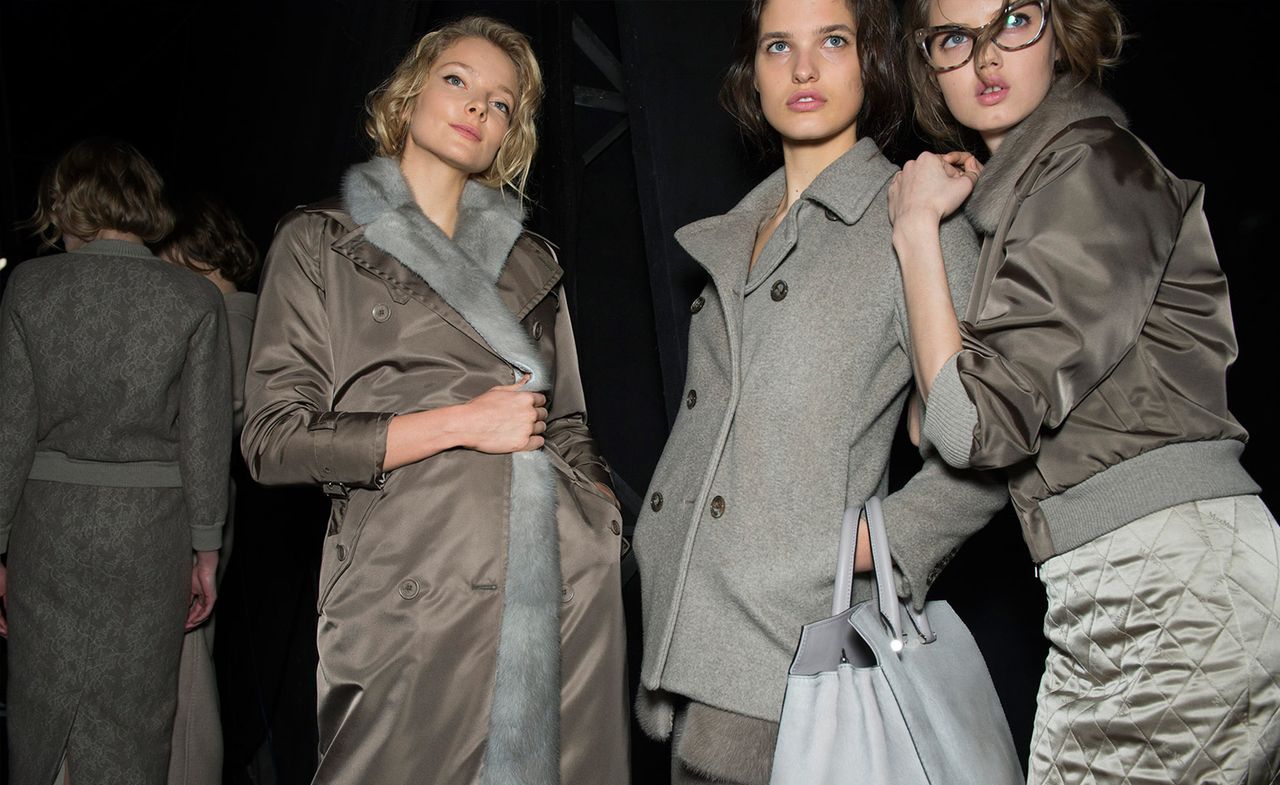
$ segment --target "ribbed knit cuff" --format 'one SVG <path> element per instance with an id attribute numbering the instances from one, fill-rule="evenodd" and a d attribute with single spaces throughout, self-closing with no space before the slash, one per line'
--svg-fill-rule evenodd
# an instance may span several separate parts
<path id="1" fill-rule="evenodd" d="M 222 543 L 223 526 L 221 522 L 214 525 L 191 525 L 192 550 L 199 551 L 206 551 L 219 550 Z"/>
<path id="2" fill-rule="evenodd" d="M 973 446 L 974 432 L 977 425 L 977 410 L 961 383 L 957 367 L 958 353 L 949 358 L 934 379 L 930 393 L 925 405 L 921 437 L 931 443 L 945 462 L 955 468 L 969 468 Z"/>

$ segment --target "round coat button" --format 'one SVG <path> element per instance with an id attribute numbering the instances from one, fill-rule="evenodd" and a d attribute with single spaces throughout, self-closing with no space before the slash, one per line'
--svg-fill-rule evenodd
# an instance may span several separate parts
<path id="1" fill-rule="evenodd" d="M 661 492 L 655 492 L 651 495 L 650 504 L 651 509 L 655 512 L 660 511 L 663 505 L 663 498 Z"/>
<path id="2" fill-rule="evenodd" d="M 419 594 L 420 588 L 419 582 L 414 579 L 407 579 L 402 581 L 399 587 L 399 594 L 403 599 L 408 600 L 415 598 Z"/>
<path id="3" fill-rule="evenodd" d="M 371 313 L 374 320 L 380 323 L 386 322 L 391 317 L 391 309 L 384 303 L 379 303 L 373 306 Z"/>
<path id="4" fill-rule="evenodd" d="M 788 286 L 786 282 L 782 280 L 778 280 L 771 286 L 771 297 L 775 302 L 783 300 L 787 296 L 788 290 Z"/>
<path id="5" fill-rule="evenodd" d="M 705 306 L 705 297 L 699 296 L 691 303 L 690 310 L 691 314 L 697 314 Z"/>
<path id="6" fill-rule="evenodd" d="M 336 553 L 338 561 L 345 561 L 346 557 L 346 547 L 341 543 L 336 544 Z"/>
<path id="7" fill-rule="evenodd" d="M 540 340 L 543 335 L 544 329 L 541 322 L 534 322 L 532 329 L 532 336 L 535 341 Z"/>
<path id="8" fill-rule="evenodd" d="M 619 522 L 615 520 L 611 520 L 609 526 L 611 532 L 616 535 L 620 534 L 621 528 Z"/>
<path id="9" fill-rule="evenodd" d="M 561 593 L 562 595 L 562 603 L 569 603 L 574 597 L 574 588 L 568 583 L 562 585 Z"/>
<path id="10" fill-rule="evenodd" d="M 721 496 L 717 495 L 711 500 L 710 507 L 710 512 L 713 518 L 719 518 L 725 513 L 725 499 Z"/>
<path id="11" fill-rule="evenodd" d="M 828 221 L 840 221 L 839 215 L 829 208 L 824 208 L 825 215 Z"/>
<path id="12" fill-rule="evenodd" d="M 696 406 L 698 397 L 696 390 L 690 389 L 687 394 L 686 401 L 687 408 L 691 409 Z"/>

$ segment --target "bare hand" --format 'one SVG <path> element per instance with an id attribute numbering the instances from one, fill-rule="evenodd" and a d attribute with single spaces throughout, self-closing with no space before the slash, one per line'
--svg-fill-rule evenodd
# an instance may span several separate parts
<path id="1" fill-rule="evenodd" d="M 210 616 L 217 598 L 216 574 L 219 557 L 218 551 L 196 551 L 193 560 L 191 583 L 191 595 L 185 629 L 189 631 L 204 623 Z"/>
<path id="2" fill-rule="evenodd" d="M 501 454 L 540 449 L 543 445 L 548 413 L 546 396 L 540 393 L 523 390 L 530 377 L 526 375 L 516 384 L 494 387 L 464 405 L 469 422 L 468 435 L 463 446 L 486 453 Z"/>
<path id="3" fill-rule="evenodd" d="M 0 638 L 7 638 L 7 569 L 4 564 L 0 564 Z"/>
<path id="4" fill-rule="evenodd" d="M 890 221 L 895 224 L 907 216 L 917 216 L 932 222 L 939 222 L 957 210 L 969 196 L 983 167 L 972 154 L 964 152 L 952 152 L 941 155 L 925 152 L 913 161 L 908 161 L 900 172 L 895 175 L 888 191 Z"/>

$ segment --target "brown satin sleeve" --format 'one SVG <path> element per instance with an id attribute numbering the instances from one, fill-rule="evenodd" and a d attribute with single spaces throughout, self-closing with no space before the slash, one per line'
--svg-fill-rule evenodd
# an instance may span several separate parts
<path id="1" fill-rule="evenodd" d="M 1068 147 L 1033 165 L 1040 169 L 1022 201 L 998 250 L 1002 257 L 971 321 L 961 322 L 963 349 L 955 360 L 960 381 L 976 409 L 977 423 L 972 432 L 971 466 L 987 469 L 1011 465 L 1037 453 L 1042 429 L 1057 427 L 1079 402 L 1103 380 L 1135 344 L 1157 292 L 1165 266 L 1175 244 L 1183 207 L 1180 191 L 1135 138 L 1117 129 L 1111 136 Z M 931 428 L 948 427 L 936 418 Z"/>
<path id="2" fill-rule="evenodd" d="M 559 292 L 559 305 L 555 326 L 555 372 L 553 402 L 548 415 L 548 424 L 545 436 L 548 445 L 570 465 L 584 474 L 592 481 L 612 487 L 609 471 L 588 430 L 585 399 L 580 378 L 578 360 L 567 302 L 562 287 Z"/>
<path id="3" fill-rule="evenodd" d="M 334 384 L 321 257 L 326 219 L 320 215 L 296 213 L 283 222 L 266 257 L 245 390 L 246 419 L 240 443 L 252 477 L 266 484 L 338 483 L 363 487 L 375 487 L 382 470 L 390 412 L 338 412 L 330 410 Z"/>

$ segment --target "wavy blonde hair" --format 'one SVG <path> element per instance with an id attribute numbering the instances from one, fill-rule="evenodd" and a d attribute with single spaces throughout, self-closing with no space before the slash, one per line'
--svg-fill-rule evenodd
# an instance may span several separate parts
<path id="1" fill-rule="evenodd" d="M 524 189 L 537 146 L 536 118 L 543 92 L 542 74 L 527 37 L 507 24 L 488 17 L 470 16 L 448 24 L 423 36 L 404 58 L 389 77 L 369 94 L 366 101 L 365 131 L 373 141 L 378 155 L 399 159 L 404 150 L 414 103 L 424 86 L 430 69 L 444 50 L 462 39 L 477 38 L 490 42 L 507 54 L 515 67 L 518 80 L 518 92 L 508 128 L 492 164 L 475 178 L 489 186 L 511 188 L 523 199 Z"/>
<path id="2" fill-rule="evenodd" d="M 23 225 L 32 229 L 45 246 L 52 247 L 65 234 L 88 241 L 94 239 L 102 230 L 113 230 L 135 234 L 148 243 L 158 242 L 173 229 L 174 216 L 164 197 L 164 183 L 156 169 L 136 148 L 122 141 L 106 138 L 91 138 L 75 143 L 44 174 L 38 191 L 36 212 Z"/>

